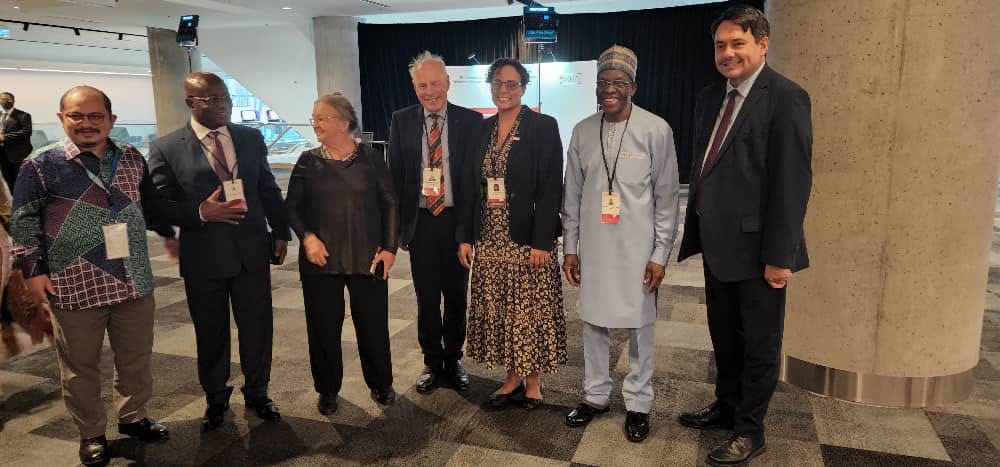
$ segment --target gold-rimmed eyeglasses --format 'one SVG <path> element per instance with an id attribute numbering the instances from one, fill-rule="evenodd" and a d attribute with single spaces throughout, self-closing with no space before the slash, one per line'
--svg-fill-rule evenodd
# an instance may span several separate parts
<path id="1" fill-rule="evenodd" d="M 313 117 L 308 120 L 310 124 L 310 125 L 315 126 L 320 123 L 323 123 L 328 121 L 337 119 L 339 117 L 333 116 L 328 116 L 324 117 Z"/>

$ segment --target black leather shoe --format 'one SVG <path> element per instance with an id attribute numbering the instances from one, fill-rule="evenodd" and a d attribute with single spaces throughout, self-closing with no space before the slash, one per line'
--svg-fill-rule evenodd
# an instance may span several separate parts
<path id="1" fill-rule="evenodd" d="M 631 411 L 627 411 L 624 427 L 627 439 L 632 442 L 640 442 L 647 438 L 650 429 L 648 413 L 635 412 Z"/>
<path id="2" fill-rule="evenodd" d="M 469 377 L 460 360 L 457 360 L 446 364 L 446 373 L 449 383 L 453 389 L 460 392 L 468 389 L 469 385 Z"/>
<path id="3" fill-rule="evenodd" d="M 221 426 L 224 420 L 224 414 L 229 408 L 228 403 L 211 403 L 206 409 L 202 422 L 202 432 L 206 432 L 214 430 Z"/>
<path id="4" fill-rule="evenodd" d="M 489 400 L 488 399 L 489 406 L 495 409 L 500 409 L 507 405 L 507 403 L 511 400 L 513 396 L 524 393 L 525 389 L 523 382 L 510 392 L 503 395 L 499 390 L 490 395 Z"/>
<path id="5" fill-rule="evenodd" d="M 679 422 L 683 425 L 691 428 L 700 429 L 732 429 L 734 422 L 733 410 L 717 399 L 711 405 L 696 411 L 682 413 L 679 417 Z"/>
<path id="6" fill-rule="evenodd" d="M 601 410 L 585 403 L 580 403 L 577 407 L 567 414 L 565 421 L 566 425 L 570 427 L 578 427 L 588 425 L 595 415 L 605 413 L 609 410 L 607 406 Z"/>
<path id="7" fill-rule="evenodd" d="M 246 400 L 246 407 L 249 409 L 253 409 L 260 418 L 269 421 L 276 421 L 281 418 L 280 411 L 276 404 L 270 398 L 266 398 L 254 401 Z"/>
<path id="8" fill-rule="evenodd" d="M 745 436 L 735 434 L 711 450 L 707 457 L 707 462 L 711 465 L 722 466 L 742 464 L 766 452 L 766 442 L 762 436 L 760 443 L 755 442 L 752 438 Z"/>
<path id="9" fill-rule="evenodd" d="M 321 394 L 318 399 L 317 406 L 318 411 L 323 415 L 329 415 L 334 413 L 338 410 L 337 394 Z"/>
<path id="10" fill-rule="evenodd" d="M 396 393 L 392 387 L 393 386 L 388 386 L 381 388 L 371 388 L 371 398 L 378 403 L 385 406 L 392 405 L 396 398 Z"/>
<path id="11" fill-rule="evenodd" d="M 159 441 L 169 439 L 169 431 L 166 426 L 147 417 L 137 422 L 125 424 L 119 424 L 118 429 L 119 433 L 145 441 Z"/>
<path id="12" fill-rule="evenodd" d="M 79 457 L 82 464 L 88 466 L 106 464 L 110 458 L 106 436 L 102 435 L 101 436 L 80 440 Z"/>
<path id="13" fill-rule="evenodd" d="M 523 403 L 523 407 L 528 410 L 532 410 L 542 405 L 544 398 L 535 398 L 525 397 Z"/>
<path id="14" fill-rule="evenodd" d="M 438 371 L 429 365 L 424 367 L 422 372 L 416 381 L 416 389 L 419 394 L 428 394 L 434 391 L 438 386 Z"/>

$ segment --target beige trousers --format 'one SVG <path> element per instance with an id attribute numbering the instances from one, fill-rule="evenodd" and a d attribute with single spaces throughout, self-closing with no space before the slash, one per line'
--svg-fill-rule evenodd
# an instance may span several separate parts
<path id="1" fill-rule="evenodd" d="M 150 363 L 152 351 L 155 304 L 153 295 L 111 306 L 86 310 L 68 311 L 53 308 L 55 342 L 61 374 L 63 398 L 68 410 L 78 427 L 82 439 L 105 435 L 107 418 L 101 397 L 101 375 L 99 366 L 106 331 L 114 357 L 114 403 L 119 423 L 132 423 L 145 418 L 145 406 L 152 393 L 152 375 Z"/>

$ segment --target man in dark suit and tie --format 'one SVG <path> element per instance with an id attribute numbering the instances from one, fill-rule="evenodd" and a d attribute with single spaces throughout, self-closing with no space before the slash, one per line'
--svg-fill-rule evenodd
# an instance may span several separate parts
<path id="1" fill-rule="evenodd" d="M 695 111 L 695 145 L 684 234 L 678 260 L 703 253 L 709 327 L 717 364 L 716 401 L 704 409 L 680 415 L 680 423 L 698 429 L 732 429 L 732 436 L 707 454 L 710 465 L 740 464 L 764 452 L 766 446 L 763 421 L 778 378 L 785 300 L 785 287 L 794 272 L 809 266 L 802 227 L 811 186 L 811 156 L 812 136 L 810 100 L 805 90 L 764 64 L 768 47 L 769 23 L 762 12 L 746 5 L 728 8 L 712 26 L 717 70 L 727 79 L 709 86 L 698 95 Z"/>
<path id="2" fill-rule="evenodd" d="M 461 165 L 476 142 L 483 119 L 480 113 L 447 102 L 447 94 L 450 83 L 443 59 L 426 51 L 412 60 L 409 69 L 419 104 L 393 112 L 390 130 L 388 161 L 400 204 L 401 226 L 400 247 L 409 251 L 413 281 L 418 303 L 418 339 L 424 356 L 425 368 L 416 383 L 417 392 L 424 394 L 431 393 L 443 380 L 460 392 L 468 388 L 469 378 L 461 363 L 466 325 L 468 271 L 460 265 L 457 256 L 455 198 L 458 194 L 457 183 L 470 183 L 460 179 Z M 444 299 L 443 314 L 441 308 L 442 294 Z"/>
<path id="3" fill-rule="evenodd" d="M 16 179 L 21 163 L 33 150 L 30 140 L 32 132 L 32 120 L 30 114 L 14 107 L 15 103 L 15 96 L 9 92 L 1 92 L 0 97 L 0 170 L 11 192 L 13 192 Z"/>
<path id="4" fill-rule="evenodd" d="M 272 303 L 269 264 L 283 263 L 290 234 L 280 189 L 268 165 L 266 145 L 259 130 L 229 123 L 232 105 L 226 84 L 215 74 L 198 72 L 187 76 L 184 87 L 192 117 L 189 124 L 151 143 L 149 155 L 149 167 L 154 186 L 185 213 L 169 221 L 181 227 L 179 246 L 180 273 L 184 280 L 188 306 L 196 334 L 199 380 L 206 394 L 208 405 L 203 422 L 203 430 L 213 430 L 222 424 L 232 390 L 228 384 L 230 364 L 230 302 L 238 330 L 240 361 L 245 380 L 242 390 L 247 407 L 266 420 L 279 420 L 280 412 L 268 395 L 272 349 Z M 178 246 L 168 239 L 167 247 L 172 255 L 177 254 Z"/>

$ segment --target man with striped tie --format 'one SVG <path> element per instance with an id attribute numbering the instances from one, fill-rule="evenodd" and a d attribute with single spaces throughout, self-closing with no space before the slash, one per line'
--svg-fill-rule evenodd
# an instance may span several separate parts
<path id="1" fill-rule="evenodd" d="M 467 389 L 469 378 L 461 363 L 463 345 L 465 340 L 468 272 L 458 263 L 456 237 L 455 201 L 461 166 L 478 136 L 482 120 L 482 114 L 447 102 L 447 95 L 450 84 L 444 60 L 439 56 L 424 52 L 413 59 L 409 68 L 418 104 L 394 112 L 390 129 L 388 161 L 400 204 L 400 247 L 409 252 L 411 268 L 418 305 L 418 338 L 424 357 L 425 367 L 415 384 L 420 394 L 429 394 L 443 381 L 459 392 Z"/>

